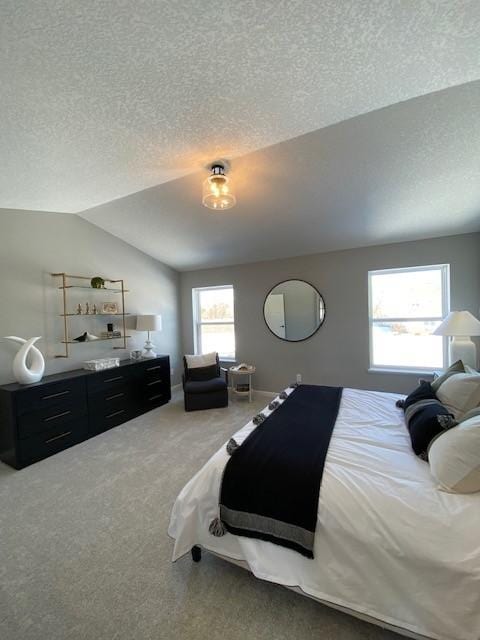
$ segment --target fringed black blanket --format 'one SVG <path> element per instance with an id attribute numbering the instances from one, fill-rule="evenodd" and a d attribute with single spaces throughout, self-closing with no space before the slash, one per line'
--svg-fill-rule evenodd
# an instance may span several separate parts
<path id="1" fill-rule="evenodd" d="M 340 404 L 342 389 L 336 387 L 301 385 L 253 431 L 239 447 L 234 450 L 225 468 L 220 493 L 220 519 L 226 530 L 233 534 L 266 540 L 297 551 L 308 558 L 313 558 L 314 537 L 316 527 L 319 495 L 325 460 Z"/>

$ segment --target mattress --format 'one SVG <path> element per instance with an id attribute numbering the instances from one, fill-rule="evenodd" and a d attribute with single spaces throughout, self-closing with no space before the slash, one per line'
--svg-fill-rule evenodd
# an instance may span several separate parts
<path id="1" fill-rule="evenodd" d="M 268 542 L 229 535 L 217 538 L 208 533 L 209 524 L 218 514 L 218 498 L 222 473 L 228 458 L 225 447 L 221 447 L 183 489 L 174 504 L 168 533 L 174 538 L 173 560 L 178 559 L 196 545 L 228 558 L 245 563 L 257 578 L 296 588 L 313 597 L 417 634 L 441 640 L 480 640 L 480 494 L 456 495 L 439 491 L 430 473 L 428 464 L 414 456 L 401 410 L 395 407 L 396 394 L 350 389 L 345 388 L 327 456 L 320 494 L 313 560 L 305 558 L 296 552 Z M 239 443 L 256 427 L 250 422 L 233 436 Z"/>

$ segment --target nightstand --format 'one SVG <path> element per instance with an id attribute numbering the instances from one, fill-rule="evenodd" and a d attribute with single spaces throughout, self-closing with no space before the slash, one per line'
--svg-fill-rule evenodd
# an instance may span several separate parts
<path id="1" fill-rule="evenodd" d="M 249 402 L 252 402 L 253 393 L 252 376 L 256 370 L 256 366 L 249 366 L 248 369 L 239 370 L 232 366 L 229 370 L 229 375 L 231 378 L 231 389 L 233 395 L 244 396 L 248 396 Z"/>

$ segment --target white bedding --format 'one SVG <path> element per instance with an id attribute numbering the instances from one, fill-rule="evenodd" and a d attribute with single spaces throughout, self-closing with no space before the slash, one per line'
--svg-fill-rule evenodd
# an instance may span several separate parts
<path id="1" fill-rule="evenodd" d="M 208 533 L 208 525 L 218 514 L 218 498 L 221 475 L 228 458 L 224 445 L 179 493 L 172 512 L 169 533 L 175 540 L 173 561 L 188 552 L 196 544 L 221 555 L 246 562 L 256 577 L 280 584 L 298 587 L 308 594 L 416 633 L 441 640 L 480 640 L 480 494 L 458 495 L 439 492 L 431 476 L 428 465 L 413 454 L 401 411 L 395 407 L 395 400 L 402 396 L 385 393 L 344 389 L 339 412 L 327 456 L 320 493 L 314 560 L 306 559 L 294 551 L 263 541 L 239 537 L 230 534 L 217 538 Z M 234 436 L 240 442 L 256 427 L 250 422 Z"/>

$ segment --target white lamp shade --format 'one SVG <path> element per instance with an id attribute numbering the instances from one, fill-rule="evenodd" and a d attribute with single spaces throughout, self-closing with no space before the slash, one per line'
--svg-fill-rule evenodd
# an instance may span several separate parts
<path id="1" fill-rule="evenodd" d="M 138 315 L 136 321 L 136 331 L 162 331 L 162 320 L 161 315 L 155 315 Z"/>
<path id="2" fill-rule="evenodd" d="M 434 335 L 447 336 L 480 336 L 480 321 L 475 318 L 469 311 L 463 310 L 465 311 L 456 311 L 450 312 L 433 333 Z"/>

